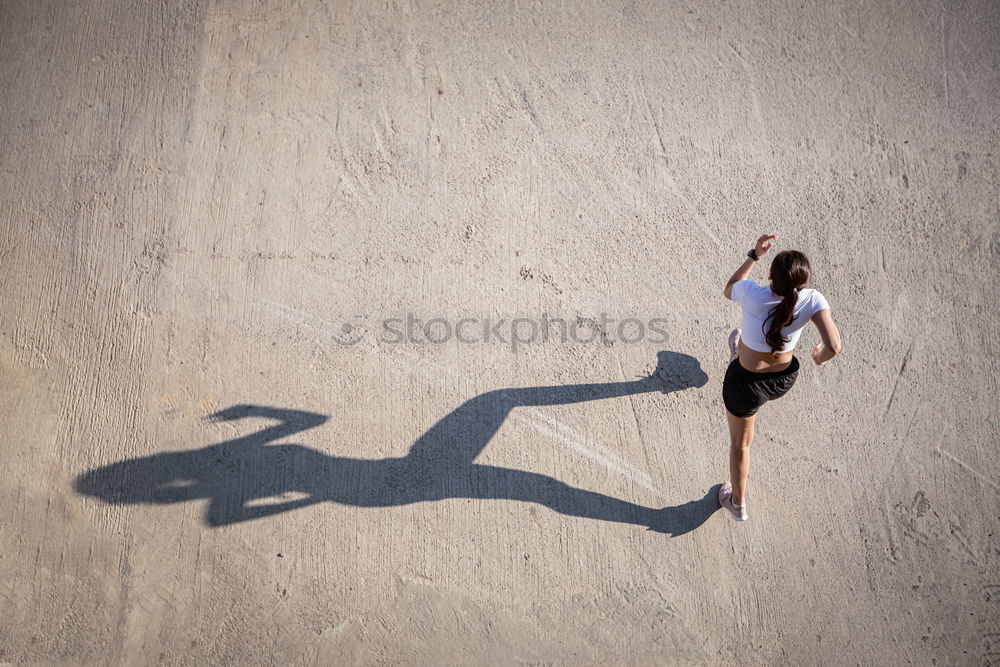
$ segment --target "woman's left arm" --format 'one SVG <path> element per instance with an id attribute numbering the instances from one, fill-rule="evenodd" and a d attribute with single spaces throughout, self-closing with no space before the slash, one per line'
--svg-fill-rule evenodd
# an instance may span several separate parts
<path id="1" fill-rule="evenodd" d="M 773 242 L 777 239 L 777 235 L 763 235 L 758 239 L 754 250 L 757 260 L 749 258 L 743 263 L 731 277 L 724 288 L 724 294 L 728 299 L 732 299 L 732 288 L 735 283 L 745 279 L 748 277 L 753 267 L 773 246 Z"/>

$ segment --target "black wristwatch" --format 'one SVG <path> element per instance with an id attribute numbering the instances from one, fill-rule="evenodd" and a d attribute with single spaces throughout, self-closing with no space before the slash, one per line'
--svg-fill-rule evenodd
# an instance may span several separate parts
<path id="1" fill-rule="evenodd" d="M 750 259 L 754 261 L 758 261 L 758 257 L 756 256 L 755 249 L 752 249 L 748 251 L 747 255 Z"/>

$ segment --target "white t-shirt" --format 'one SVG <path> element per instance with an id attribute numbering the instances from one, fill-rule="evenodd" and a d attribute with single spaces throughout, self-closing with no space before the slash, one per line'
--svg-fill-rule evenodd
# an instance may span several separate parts
<path id="1" fill-rule="evenodd" d="M 771 352 L 771 348 L 766 341 L 765 334 L 771 323 L 766 320 L 773 310 L 782 300 L 781 296 L 775 294 L 767 284 L 763 286 L 749 279 L 736 282 L 731 288 L 732 299 L 740 303 L 743 315 L 741 339 L 746 346 L 758 352 Z M 789 342 L 777 352 L 785 352 L 793 350 L 796 345 L 802 330 L 814 314 L 824 309 L 829 309 L 829 304 L 823 295 L 815 289 L 800 289 L 794 309 L 792 322 L 780 331 Z"/>

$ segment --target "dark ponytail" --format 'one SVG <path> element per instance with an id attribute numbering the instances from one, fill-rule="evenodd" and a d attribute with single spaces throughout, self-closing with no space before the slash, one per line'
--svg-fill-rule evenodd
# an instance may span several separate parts
<path id="1" fill-rule="evenodd" d="M 789 325 L 793 319 L 794 309 L 797 302 L 798 290 L 809 282 L 811 271 L 809 261 L 803 253 L 792 250 L 779 252 L 772 261 L 770 272 L 771 287 L 775 294 L 783 297 L 782 301 L 774 308 L 765 320 L 765 339 L 772 351 L 775 355 L 789 341 L 781 335 L 781 329 Z"/>

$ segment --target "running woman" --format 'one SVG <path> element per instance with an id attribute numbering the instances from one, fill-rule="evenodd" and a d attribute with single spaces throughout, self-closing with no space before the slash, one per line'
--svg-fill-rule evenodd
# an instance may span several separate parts
<path id="1" fill-rule="evenodd" d="M 811 273 L 809 261 L 803 253 L 792 250 L 779 252 L 771 263 L 768 286 L 747 279 L 752 269 L 773 246 L 778 236 L 764 235 L 757 240 L 755 248 L 746 253 L 748 258 L 730 278 L 724 289 L 724 296 L 741 304 L 743 324 L 729 335 L 731 361 L 724 378 L 723 393 L 731 439 L 730 456 L 730 481 L 722 485 L 719 492 L 719 502 L 738 521 L 747 521 L 746 494 L 750 444 L 753 438 L 756 413 L 763 404 L 787 394 L 795 382 L 800 366 L 793 352 L 802 330 L 810 320 L 817 326 L 821 339 L 812 350 L 812 360 L 821 367 L 841 351 L 840 336 L 825 298 L 816 289 L 806 289 Z"/>

